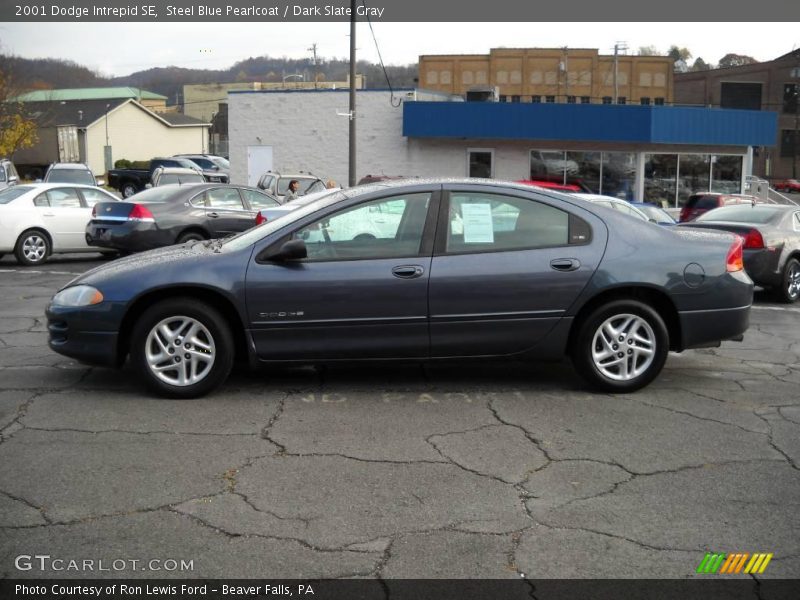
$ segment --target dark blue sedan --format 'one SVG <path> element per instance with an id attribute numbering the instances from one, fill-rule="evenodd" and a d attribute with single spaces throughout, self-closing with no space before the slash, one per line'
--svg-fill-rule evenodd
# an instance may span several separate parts
<path id="1" fill-rule="evenodd" d="M 224 383 L 236 358 L 252 363 L 318 363 L 361 360 L 430 360 L 475 357 L 507 357 L 548 360 L 570 356 L 578 372 L 596 389 L 627 393 L 649 384 L 660 372 L 670 350 L 719 345 L 721 340 L 740 339 L 748 324 L 753 286 L 742 266 L 742 239 L 730 234 L 660 227 L 558 192 L 484 180 L 418 180 L 380 183 L 332 193 L 274 220 L 226 240 L 193 241 L 115 261 L 76 278 L 54 296 L 47 310 L 50 348 L 90 364 L 120 366 L 128 356 L 144 382 L 160 396 L 197 397 Z"/>

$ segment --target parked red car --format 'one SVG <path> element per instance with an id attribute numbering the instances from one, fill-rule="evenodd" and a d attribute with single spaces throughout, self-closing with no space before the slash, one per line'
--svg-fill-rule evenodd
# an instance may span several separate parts
<path id="1" fill-rule="evenodd" d="M 581 192 L 585 191 L 580 186 L 573 184 L 564 184 L 543 180 L 517 180 L 516 183 L 540 187 L 543 188 L 567 192 Z"/>
<path id="2" fill-rule="evenodd" d="M 787 179 L 782 181 L 778 181 L 774 183 L 773 187 L 776 191 L 783 192 L 800 192 L 800 182 L 796 179 Z"/>
<path id="3" fill-rule="evenodd" d="M 755 204 L 757 200 L 756 196 L 727 194 L 706 192 L 691 195 L 681 210 L 679 218 L 679 222 L 693 221 L 699 216 L 712 209 L 724 206 L 736 204 Z"/>

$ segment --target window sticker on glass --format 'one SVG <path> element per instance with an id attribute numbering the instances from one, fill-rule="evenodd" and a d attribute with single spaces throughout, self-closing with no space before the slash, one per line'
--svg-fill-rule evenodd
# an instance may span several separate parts
<path id="1" fill-rule="evenodd" d="M 468 203 L 461 206 L 463 222 L 463 227 L 464 243 L 494 243 L 491 203 Z"/>

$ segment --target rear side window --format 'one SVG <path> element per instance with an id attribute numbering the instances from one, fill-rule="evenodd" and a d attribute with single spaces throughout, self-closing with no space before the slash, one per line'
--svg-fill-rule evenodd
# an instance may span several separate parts
<path id="1" fill-rule="evenodd" d="M 493 194 L 454 192 L 450 198 L 446 252 L 451 253 L 481 252 L 545 247 L 564 246 L 570 244 L 570 213 L 546 204 L 526 199 Z"/>
<path id="2" fill-rule="evenodd" d="M 88 207 L 93 207 L 97 202 L 101 202 L 114 201 L 115 199 L 111 197 L 107 194 L 103 192 L 98 189 L 81 189 L 81 192 Z"/>
<path id="3" fill-rule="evenodd" d="M 81 207 L 81 202 L 76 189 L 70 188 L 58 188 L 47 191 L 47 193 L 51 207 L 66 208 L 72 208 Z"/>

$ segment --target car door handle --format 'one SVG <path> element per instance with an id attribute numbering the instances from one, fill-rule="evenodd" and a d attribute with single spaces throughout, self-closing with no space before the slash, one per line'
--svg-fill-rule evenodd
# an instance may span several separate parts
<path id="1" fill-rule="evenodd" d="M 207 216 L 211 218 L 218 218 L 219 216 L 219 214 L 215 212 L 211 212 L 207 213 Z"/>
<path id="2" fill-rule="evenodd" d="M 56 215 L 53 213 L 43 213 L 43 216 L 48 217 L 52 217 Z"/>
<path id="3" fill-rule="evenodd" d="M 580 261 L 576 259 L 568 258 L 558 258 L 550 261 L 550 265 L 552 269 L 565 272 L 577 270 L 580 266 Z"/>
<path id="4" fill-rule="evenodd" d="M 392 268 L 392 274 L 396 277 L 406 279 L 411 279 L 419 277 L 424 273 L 424 269 L 420 266 L 416 265 L 403 265 Z"/>

